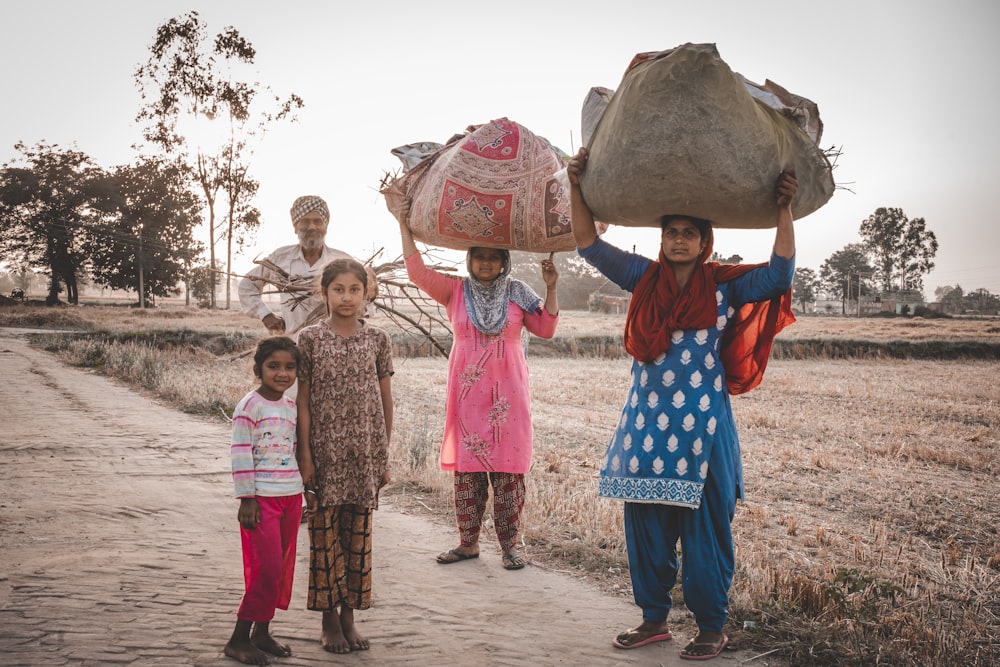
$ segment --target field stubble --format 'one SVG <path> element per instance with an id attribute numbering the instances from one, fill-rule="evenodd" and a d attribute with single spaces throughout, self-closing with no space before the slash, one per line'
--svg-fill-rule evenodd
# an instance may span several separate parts
<path id="1" fill-rule="evenodd" d="M 732 399 L 742 445 L 747 489 L 733 524 L 738 556 L 728 631 L 739 645 L 782 656 L 792 664 L 990 665 L 1000 663 L 1000 463 L 998 361 L 775 359 L 759 389 Z M 527 553 L 536 564 L 593 579 L 611 593 L 630 594 L 620 503 L 596 498 L 597 469 L 629 384 L 628 360 L 530 356 L 536 446 L 522 531 Z M 49 336 L 40 342 L 70 361 L 123 379 L 187 411 L 222 417 L 254 383 L 249 361 L 225 350 L 263 332 L 239 314 L 190 312 L 181 318 L 118 310 L 100 317 L 66 310 L 54 323 L 58 327 L 160 332 L 157 350 L 132 339 L 114 344 Z M 396 420 L 391 454 L 394 482 L 387 490 L 398 505 L 452 522 L 451 476 L 437 469 L 437 454 L 443 421 L 446 361 L 439 357 L 395 359 Z M 1000 340 L 996 321 L 803 319 L 781 336 L 951 340 Z M 560 336 L 613 335 L 622 318 L 574 313 L 562 317 Z M 205 332 L 214 353 L 176 333 L 188 329 Z M 2 309 L 0 325 L 45 326 L 45 321 L 19 322 Z M 680 604 L 673 623 L 691 624 Z"/>

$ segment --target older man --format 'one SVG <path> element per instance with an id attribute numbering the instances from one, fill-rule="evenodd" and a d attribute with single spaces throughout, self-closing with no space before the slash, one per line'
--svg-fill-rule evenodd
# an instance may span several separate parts
<path id="1" fill-rule="evenodd" d="M 282 291 L 280 296 L 281 314 L 275 314 L 262 299 L 262 291 L 269 282 L 286 280 L 290 282 L 318 276 L 326 264 L 334 259 L 349 258 L 349 254 L 326 245 L 325 240 L 330 214 L 326 203 L 320 196 L 308 195 L 296 198 L 290 210 L 291 220 L 299 240 L 298 244 L 280 247 L 267 257 L 267 261 L 288 273 L 287 279 L 266 266 L 257 265 L 239 282 L 238 293 L 243 312 L 261 320 L 268 330 L 278 334 L 283 333 L 294 334 L 309 321 L 311 315 L 317 308 L 322 309 L 324 303 L 318 293 L 306 297 Z"/>

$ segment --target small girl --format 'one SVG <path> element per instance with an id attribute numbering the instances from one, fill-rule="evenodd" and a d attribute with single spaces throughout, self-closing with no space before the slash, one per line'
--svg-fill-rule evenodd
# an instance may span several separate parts
<path id="1" fill-rule="evenodd" d="M 369 649 L 369 643 L 356 629 L 353 612 L 371 607 L 372 517 L 378 506 L 379 489 L 389 481 L 387 460 L 393 413 L 391 378 L 393 370 L 389 335 L 362 318 L 369 277 L 363 265 L 352 259 L 337 259 L 324 266 L 320 286 L 328 318 L 300 330 L 298 341 L 302 362 L 297 398 L 298 408 L 299 461 L 308 498 L 318 499 L 317 510 L 309 515 L 308 526 L 311 549 L 307 609 L 323 612 L 321 642 L 324 649 L 337 654 Z"/>
<path id="2" fill-rule="evenodd" d="M 269 624 L 277 608 L 287 610 L 291 599 L 298 528 L 300 522 L 303 484 L 296 457 L 296 404 L 283 393 L 296 382 L 300 356 L 294 341 L 284 337 L 270 337 L 260 341 L 254 354 L 254 373 L 261 385 L 240 400 L 233 413 L 231 451 L 235 496 L 241 500 L 237 518 L 240 522 L 245 582 L 245 593 L 238 611 L 236 627 L 223 653 L 246 664 L 268 665 L 268 654 L 285 657 L 292 654 L 289 647 L 276 641 L 269 633 Z"/>

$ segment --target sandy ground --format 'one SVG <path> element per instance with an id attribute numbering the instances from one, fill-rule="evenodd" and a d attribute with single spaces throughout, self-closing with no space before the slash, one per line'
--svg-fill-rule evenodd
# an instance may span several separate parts
<path id="1" fill-rule="evenodd" d="M 229 426 L 180 414 L 95 374 L 66 366 L 27 345 L 21 331 L 0 328 L 0 402 L 3 412 L 0 446 L 5 466 L 0 495 L 0 665 L 235 665 L 221 653 L 231 631 L 242 590 L 240 547 L 228 460 Z M 586 583 L 532 564 L 520 572 L 503 571 L 495 543 L 484 542 L 481 559 L 449 566 L 436 565 L 432 556 L 454 544 L 455 532 L 447 526 L 402 513 L 384 502 L 375 522 L 374 607 L 356 614 L 361 632 L 371 640 L 371 650 L 342 656 L 325 653 L 319 645 L 319 614 L 305 610 L 308 538 L 301 530 L 292 609 L 276 613 L 272 633 L 292 646 L 293 657 L 273 660 L 278 665 L 350 664 L 367 665 L 691 665 L 678 654 L 686 637 L 625 652 L 610 646 L 614 634 L 639 621 L 639 611 L 627 600 L 608 596 Z M 728 651 L 710 664 L 769 664 L 747 653 Z"/>

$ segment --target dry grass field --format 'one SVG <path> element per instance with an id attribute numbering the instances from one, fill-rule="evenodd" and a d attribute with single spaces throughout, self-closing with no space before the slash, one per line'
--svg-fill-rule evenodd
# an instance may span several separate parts
<path id="1" fill-rule="evenodd" d="M 742 445 L 747 489 L 733 525 L 738 549 L 729 632 L 742 645 L 799 665 L 1000 665 L 1000 362 L 993 360 L 814 358 L 772 360 L 762 386 L 733 400 Z M 596 498 L 597 466 L 628 387 L 629 360 L 588 355 L 533 355 L 534 339 L 529 347 L 536 439 L 524 526 L 524 546 L 534 563 L 592 579 L 610 593 L 630 594 L 619 503 Z M 183 309 L 143 311 L 112 308 L 48 309 L 0 307 L 0 325 L 114 331 L 117 344 L 108 335 L 76 340 L 50 334 L 37 341 L 72 363 L 89 366 L 120 378 L 184 410 L 221 418 L 253 383 L 249 362 L 237 354 L 264 332 L 242 314 Z M 395 481 L 389 490 L 397 505 L 451 522 L 451 477 L 437 469 L 437 449 L 442 428 L 446 361 L 440 357 L 396 358 L 396 428 L 391 456 Z M 784 340 L 961 341 L 1000 343 L 1000 321 L 806 317 L 780 335 Z M 623 317 L 566 312 L 560 321 L 560 338 L 619 336 Z M 673 623 L 690 623 L 681 610 Z"/>

